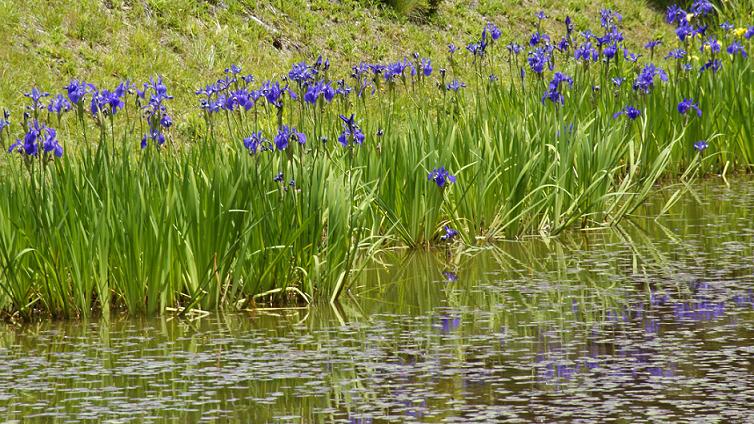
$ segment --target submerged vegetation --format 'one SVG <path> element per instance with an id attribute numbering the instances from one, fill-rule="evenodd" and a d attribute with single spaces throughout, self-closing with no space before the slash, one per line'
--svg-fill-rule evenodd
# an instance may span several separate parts
<path id="1" fill-rule="evenodd" d="M 751 122 L 753 73 L 749 56 L 754 28 L 736 20 L 724 21 L 709 1 L 697 0 L 686 9 L 668 7 L 667 22 L 673 26 L 678 40 L 634 40 L 632 49 L 621 30 L 621 14 L 603 9 L 599 28 L 578 28 L 565 16 L 558 34 L 543 31 L 543 22 L 556 18 L 538 12 L 534 31 L 524 40 L 511 40 L 491 21 L 466 47 L 450 44 L 444 57 L 408 56 L 392 63 L 355 63 L 347 76 L 325 58 L 295 64 L 282 78 L 258 78 L 231 64 L 220 78 L 196 88 L 196 107 L 179 133 L 175 128 L 170 75 L 157 76 L 140 85 L 125 80 L 113 88 L 74 79 L 57 95 L 32 87 L 23 113 L 6 113 L 0 123 L 0 143 L 9 153 L 0 162 L 0 309 L 25 316 L 38 312 L 70 317 L 124 308 L 133 313 L 244 308 L 272 297 L 279 301 L 338 300 L 373 253 L 388 248 L 425 248 L 456 243 L 474 245 L 534 234 L 552 236 L 572 227 L 610 226 L 633 212 L 662 178 L 682 181 L 667 207 L 698 174 L 750 170 L 754 157 Z"/>

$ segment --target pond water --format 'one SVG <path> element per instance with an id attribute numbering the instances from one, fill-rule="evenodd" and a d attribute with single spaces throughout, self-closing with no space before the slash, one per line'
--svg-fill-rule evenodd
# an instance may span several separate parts
<path id="1" fill-rule="evenodd" d="M 667 194 L 658 193 L 640 213 L 646 216 L 626 221 L 617 229 L 572 233 L 551 242 L 535 239 L 469 251 L 449 251 L 385 257 L 391 267 L 369 269 L 339 307 L 320 306 L 299 310 L 268 310 L 245 315 L 211 315 L 196 320 L 111 318 L 100 322 L 52 322 L 0 328 L 0 419 L 7 421 L 86 422 L 332 422 L 355 423 L 410 422 L 525 422 L 582 421 L 741 422 L 754 420 L 754 255 L 754 180 L 732 180 L 730 189 L 716 180 L 702 183 L 658 222 L 651 218 L 663 205 Z"/>

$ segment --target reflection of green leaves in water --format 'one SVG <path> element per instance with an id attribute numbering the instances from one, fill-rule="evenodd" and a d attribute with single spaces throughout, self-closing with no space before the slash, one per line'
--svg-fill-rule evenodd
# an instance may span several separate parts
<path id="1" fill-rule="evenodd" d="M 754 372 L 749 359 L 754 339 L 753 246 L 752 211 L 754 188 L 742 182 L 728 190 L 709 183 L 695 188 L 701 204 L 689 197 L 676 204 L 671 214 L 656 223 L 654 211 L 666 204 L 665 192 L 657 195 L 636 217 L 613 229 L 568 233 L 555 240 L 533 239 L 499 244 L 493 248 L 465 250 L 454 245 L 442 251 L 418 253 L 386 252 L 375 258 L 385 262 L 368 267 L 337 306 L 314 305 L 306 309 L 259 310 L 246 315 L 211 315 L 192 321 L 163 318 L 130 320 L 115 317 L 99 323 L 50 322 L 0 330 L 0 409 L 8 420 L 33 418 L 42 411 L 57 411 L 62 419 L 77 421 L 90 414 L 100 420 L 133 418 L 135 410 L 162 420 L 194 421 L 277 422 L 288 416 L 304 422 L 407 420 L 409 416 L 426 421 L 494 421 L 506 416 L 525 422 L 541 416 L 548 422 L 569 421 L 574 411 L 561 407 L 578 399 L 587 418 L 597 421 L 606 415 L 625 417 L 629 421 L 700 419 L 699 412 L 683 406 L 703 402 L 713 405 L 702 417 L 710 421 L 748 417 L 750 404 L 738 400 L 754 395 L 748 377 Z M 458 278 L 451 282 L 442 271 L 453 271 Z M 640 408 L 627 407 L 638 398 L 642 399 Z"/>

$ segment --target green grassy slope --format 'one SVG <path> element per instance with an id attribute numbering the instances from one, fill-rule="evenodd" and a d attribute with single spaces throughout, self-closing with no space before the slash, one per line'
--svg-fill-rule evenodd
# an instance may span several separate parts
<path id="1" fill-rule="evenodd" d="M 448 42 L 462 46 L 478 35 L 485 21 L 493 21 L 504 30 L 503 40 L 526 40 L 534 25 L 534 13 L 541 8 L 550 16 L 544 28 L 561 34 L 564 15 L 571 15 L 577 27 L 593 27 L 601 7 L 609 7 L 623 12 L 625 29 L 631 40 L 645 40 L 655 36 L 671 36 L 670 29 L 663 24 L 661 6 L 644 0 L 616 0 L 599 3 L 586 0 L 555 1 L 503 0 L 444 0 L 437 14 L 427 18 L 408 18 L 377 1 L 331 0 L 82 0 L 0 0 L 0 46 L 0 106 L 15 106 L 21 103 L 22 93 L 34 85 L 55 93 L 71 78 L 83 78 L 96 84 L 110 85 L 123 78 L 142 81 L 154 74 L 164 74 L 176 99 L 179 116 L 196 103 L 191 98 L 194 89 L 215 78 L 231 63 L 239 63 L 260 80 L 284 73 L 295 60 L 313 60 L 320 52 L 331 58 L 335 69 L 343 70 L 358 62 L 396 59 L 415 51 L 433 57 L 441 67 Z"/>

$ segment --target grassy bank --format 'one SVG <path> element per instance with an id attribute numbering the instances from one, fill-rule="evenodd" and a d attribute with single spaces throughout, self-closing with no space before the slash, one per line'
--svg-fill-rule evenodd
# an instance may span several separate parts
<path id="1" fill-rule="evenodd" d="M 495 24 L 482 25 L 454 52 L 443 43 L 432 56 L 422 53 L 379 62 L 360 62 L 361 57 L 299 62 L 279 73 L 251 78 L 244 66 L 230 66 L 204 78 L 189 65 L 167 64 L 179 77 L 152 78 L 144 84 L 72 81 L 60 97 L 36 89 L 25 92 L 26 114 L 12 113 L 1 133 L 4 148 L 13 152 L 0 161 L 0 308 L 26 317 L 38 312 L 68 317 L 125 309 L 133 313 L 158 313 L 168 308 L 237 309 L 274 297 L 280 303 L 338 299 L 375 251 L 388 248 L 421 248 L 458 243 L 473 245 L 532 234 L 555 235 L 569 228 L 611 225 L 634 211 L 663 177 L 689 185 L 698 174 L 749 170 L 754 158 L 751 122 L 752 99 L 751 39 L 754 32 L 741 17 L 722 29 L 716 11 L 700 9 L 696 15 L 670 14 L 671 22 L 657 32 L 687 35 L 646 46 L 650 39 L 621 32 L 626 18 L 609 10 L 598 16 L 598 25 L 578 25 L 588 14 L 571 21 L 546 9 L 545 16 L 521 18 L 529 23 L 527 35 L 510 44 Z M 455 5 L 450 1 L 434 19 L 439 19 Z M 186 78 L 190 86 L 169 83 Z"/>
<path id="2" fill-rule="evenodd" d="M 0 1 L 0 20 L 6 29 L 0 33 L 0 60 L 4 64 L 0 88 L 0 97 L 4 106 L 22 104 L 24 91 L 34 85 L 57 91 L 72 77 L 114 86 L 126 77 L 140 82 L 156 74 L 165 75 L 177 99 L 176 114 L 182 116 L 193 111 L 192 92 L 202 82 L 211 80 L 231 63 L 238 63 L 261 79 L 279 77 L 294 63 L 303 60 L 313 61 L 320 53 L 328 56 L 335 67 L 344 73 L 355 63 L 362 60 L 375 62 L 393 60 L 418 52 L 424 56 L 439 58 L 445 53 L 445 46 L 452 41 L 461 46 L 478 36 L 479 29 L 488 22 L 494 22 L 505 30 L 504 38 L 509 41 L 529 32 L 537 7 L 521 1 L 481 1 L 443 0 L 436 14 L 407 16 L 377 0 L 313 1 L 296 0 L 278 1 L 247 0 L 213 1 L 185 0 L 66 0 L 51 2 L 43 0 L 17 1 Z M 538 5 L 560 20 L 549 20 L 543 25 L 548 32 L 559 28 L 564 15 L 571 15 L 578 27 L 586 27 L 598 20 L 600 7 L 608 6 L 622 11 L 628 37 L 639 42 L 659 34 L 668 38 L 673 34 L 662 22 L 662 8 L 653 2 L 620 0 L 605 6 L 583 0 L 570 0 L 566 2 L 543 1 Z"/>

